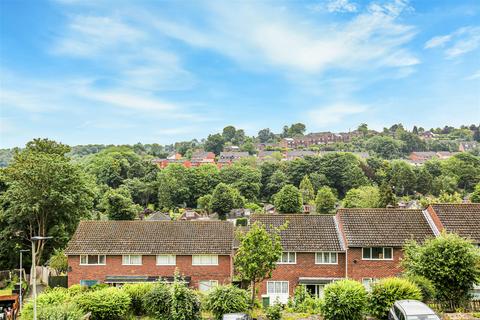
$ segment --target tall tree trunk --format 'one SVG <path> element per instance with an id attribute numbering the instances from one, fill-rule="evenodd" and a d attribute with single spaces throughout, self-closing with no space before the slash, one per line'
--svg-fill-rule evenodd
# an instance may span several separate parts
<path id="1" fill-rule="evenodd" d="M 255 300 L 256 286 L 256 282 L 254 281 L 252 281 L 251 285 L 252 289 L 251 300 L 251 305 L 252 309 L 254 308 L 255 304 Z"/>

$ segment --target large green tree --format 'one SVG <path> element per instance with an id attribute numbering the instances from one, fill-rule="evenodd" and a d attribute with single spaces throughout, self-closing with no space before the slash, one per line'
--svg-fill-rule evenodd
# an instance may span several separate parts
<path id="1" fill-rule="evenodd" d="M 344 199 L 343 198 L 343 203 L 344 207 L 349 208 L 374 208 L 379 207 L 380 203 L 380 197 L 379 188 L 372 186 L 364 186 L 352 189 L 348 191 Z"/>
<path id="2" fill-rule="evenodd" d="M 228 185 L 224 183 L 219 183 L 215 188 L 212 195 L 210 202 L 210 208 L 212 212 L 216 212 L 222 218 L 233 209 L 239 207 L 237 206 L 242 203 L 239 199 L 240 196 L 237 190 Z"/>
<path id="3" fill-rule="evenodd" d="M 78 166 L 74 165 L 66 155 L 69 150 L 68 146 L 46 139 L 36 139 L 27 144 L 26 148 L 15 155 L 11 164 L 4 172 L 4 178 L 8 188 L 1 196 L 2 211 L 0 215 L 0 267 L 12 267 L 10 264 L 16 261 L 16 245 L 28 247 L 30 238 L 34 236 L 53 236 L 47 243 L 43 240 L 35 242 L 37 253 L 37 263 L 45 261 L 53 247 L 63 247 L 75 229 L 80 219 L 89 217 L 92 208 L 95 188 L 91 178 L 84 174 Z"/>
<path id="4" fill-rule="evenodd" d="M 384 159 L 393 159 L 400 158 L 402 154 L 402 146 L 403 146 L 402 142 L 388 136 L 375 136 L 371 138 L 366 142 L 366 148 L 367 150 Z"/>
<path id="5" fill-rule="evenodd" d="M 435 238 L 427 240 L 423 245 L 413 242 L 409 242 L 404 248 L 405 255 L 402 264 L 408 274 L 423 276 L 431 281 L 435 287 L 437 294 L 437 299 L 449 310 L 461 307 L 463 303 L 469 298 L 469 293 L 475 283 L 480 283 L 480 249 L 476 248 L 470 241 L 462 238 L 455 234 L 442 233 L 441 235 Z"/>
<path id="6" fill-rule="evenodd" d="M 322 214 L 329 214 L 334 212 L 335 210 L 335 206 L 337 202 L 337 199 L 334 193 L 331 188 L 325 186 L 318 189 L 315 201 L 316 207 L 316 212 Z"/>
<path id="7" fill-rule="evenodd" d="M 122 187 L 117 189 L 110 189 L 102 196 L 101 206 L 107 215 L 110 220 L 133 220 L 141 210 L 141 207 L 133 202 L 132 198 L 128 189 Z"/>
<path id="8" fill-rule="evenodd" d="M 225 183 L 231 185 L 240 191 L 243 196 L 250 201 L 256 201 L 260 195 L 261 181 L 261 174 L 260 170 L 251 166 L 239 164 L 235 164 L 230 166 L 224 167 L 220 172 L 220 180 Z"/>
<path id="9" fill-rule="evenodd" d="M 303 201 L 306 205 L 312 202 L 315 198 L 315 192 L 312 184 L 308 176 L 309 175 L 305 175 L 300 184 L 299 188 L 302 195 Z"/>
<path id="10" fill-rule="evenodd" d="M 410 195 L 415 192 L 416 182 L 416 178 L 415 174 L 411 165 L 404 161 L 400 160 L 395 160 L 391 162 L 390 173 L 389 171 L 388 175 L 390 179 L 390 183 L 394 190 L 395 194 L 399 196 Z"/>
<path id="11" fill-rule="evenodd" d="M 218 155 L 223 151 L 223 147 L 225 143 L 225 141 L 222 135 L 220 134 L 212 134 L 214 135 L 209 135 L 206 141 L 205 142 L 204 147 L 205 151 L 208 151 L 213 152 L 217 155 Z"/>
<path id="12" fill-rule="evenodd" d="M 298 188 L 292 185 L 285 185 L 274 197 L 274 202 L 276 210 L 281 213 L 301 213 L 303 210 L 303 201 L 302 196 Z"/>
<path id="13" fill-rule="evenodd" d="M 240 244 L 239 248 L 234 258 L 234 263 L 238 276 L 243 280 L 249 281 L 251 284 L 252 306 L 255 300 L 256 284 L 271 276 L 272 272 L 276 267 L 276 263 L 281 256 L 282 250 L 279 232 L 287 226 L 285 226 L 267 231 L 264 225 L 259 222 L 255 222 L 246 234 L 239 234 Z"/>
<path id="14" fill-rule="evenodd" d="M 191 182 L 190 175 L 191 171 L 180 164 L 170 164 L 158 174 L 157 182 L 158 184 L 158 201 L 160 209 L 173 209 L 176 207 L 184 207 L 191 203 L 192 196 L 191 192 L 190 183 Z"/>

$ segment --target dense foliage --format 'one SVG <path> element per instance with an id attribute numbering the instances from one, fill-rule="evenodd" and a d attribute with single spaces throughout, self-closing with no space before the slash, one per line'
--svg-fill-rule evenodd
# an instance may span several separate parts
<path id="1" fill-rule="evenodd" d="M 324 294 L 324 303 L 322 309 L 322 313 L 325 319 L 326 320 L 360 320 L 364 319 L 365 312 L 367 304 L 367 294 L 362 284 L 356 281 L 350 280 L 342 280 L 330 284 L 325 287 Z"/>
<path id="2" fill-rule="evenodd" d="M 129 295 L 125 292 L 113 287 L 99 290 L 87 292 L 76 297 L 75 302 L 84 313 L 91 313 L 91 320 L 108 320 L 121 319 L 125 318 L 130 309 L 130 305 L 131 301 Z"/>
<path id="3" fill-rule="evenodd" d="M 445 309 L 453 309 L 462 305 L 469 297 L 469 292 L 473 288 L 473 284 L 480 282 L 480 250 L 474 246 L 471 242 L 455 234 L 442 233 L 439 237 L 427 240 L 422 246 L 414 242 L 410 242 L 404 247 L 405 256 L 403 262 L 403 266 L 408 274 L 423 276 L 432 282 L 436 290 L 436 299 L 443 304 Z"/>
<path id="4" fill-rule="evenodd" d="M 131 300 L 131 309 L 135 315 L 145 315 L 147 312 L 144 303 L 145 298 L 148 293 L 152 291 L 154 287 L 154 283 L 137 283 L 133 284 L 125 284 L 122 288 L 123 291 L 128 294 Z"/>
<path id="5" fill-rule="evenodd" d="M 223 314 L 230 313 L 242 312 L 246 312 L 249 308 L 249 297 L 248 292 L 242 289 L 236 287 L 232 285 L 227 285 L 223 286 L 218 286 L 213 288 L 209 291 L 207 296 L 205 302 L 204 308 L 212 313 L 217 320 L 222 319 Z"/>
<path id="6" fill-rule="evenodd" d="M 389 310 L 397 300 L 422 300 L 421 290 L 413 283 L 406 279 L 398 278 L 384 278 L 373 284 L 372 289 L 369 295 L 369 300 L 368 305 L 369 313 L 378 319 L 387 319 Z"/>
<path id="7" fill-rule="evenodd" d="M 294 186 L 289 184 L 285 186 L 275 195 L 274 202 L 276 210 L 282 213 L 301 213 L 303 209 L 303 200 L 301 192 Z"/>

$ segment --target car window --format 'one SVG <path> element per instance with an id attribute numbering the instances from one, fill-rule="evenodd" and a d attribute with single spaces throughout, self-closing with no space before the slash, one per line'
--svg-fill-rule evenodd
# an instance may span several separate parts
<path id="1" fill-rule="evenodd" d="M 412 315 L 407 317 L 407 320 L 440 320 L 440 318 L 438 316 L 434 315 Z"/>

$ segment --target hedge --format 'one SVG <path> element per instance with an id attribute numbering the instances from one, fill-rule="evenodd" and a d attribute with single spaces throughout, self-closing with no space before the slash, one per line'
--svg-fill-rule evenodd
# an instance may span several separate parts
<path id="1" fill-rule="evenodd" d="M 350 280 L 342 280 L 330 284 L 325 287 L 324 294 L 324 302 L 322 308 L 322 313 L 325 319 L 326 320 L 360 320 L 364 318 L 367 301 L 367 294 L 362 284 L 356 281 Z"/>
<path id="2" fill-rule="evenodd" d="M 218 286 L 211 289 L 205 299 L 205 304 L 204 306 L 205 310 L 210 311 L 214 315 L 215 319 L 221 319 L 223 314 L 228 313 L 244 312 L 248 310 L 250 298 L 248 292 L 242 289 L 236 287 L 232 285 L 227 285 L 223 286 Z"/>

